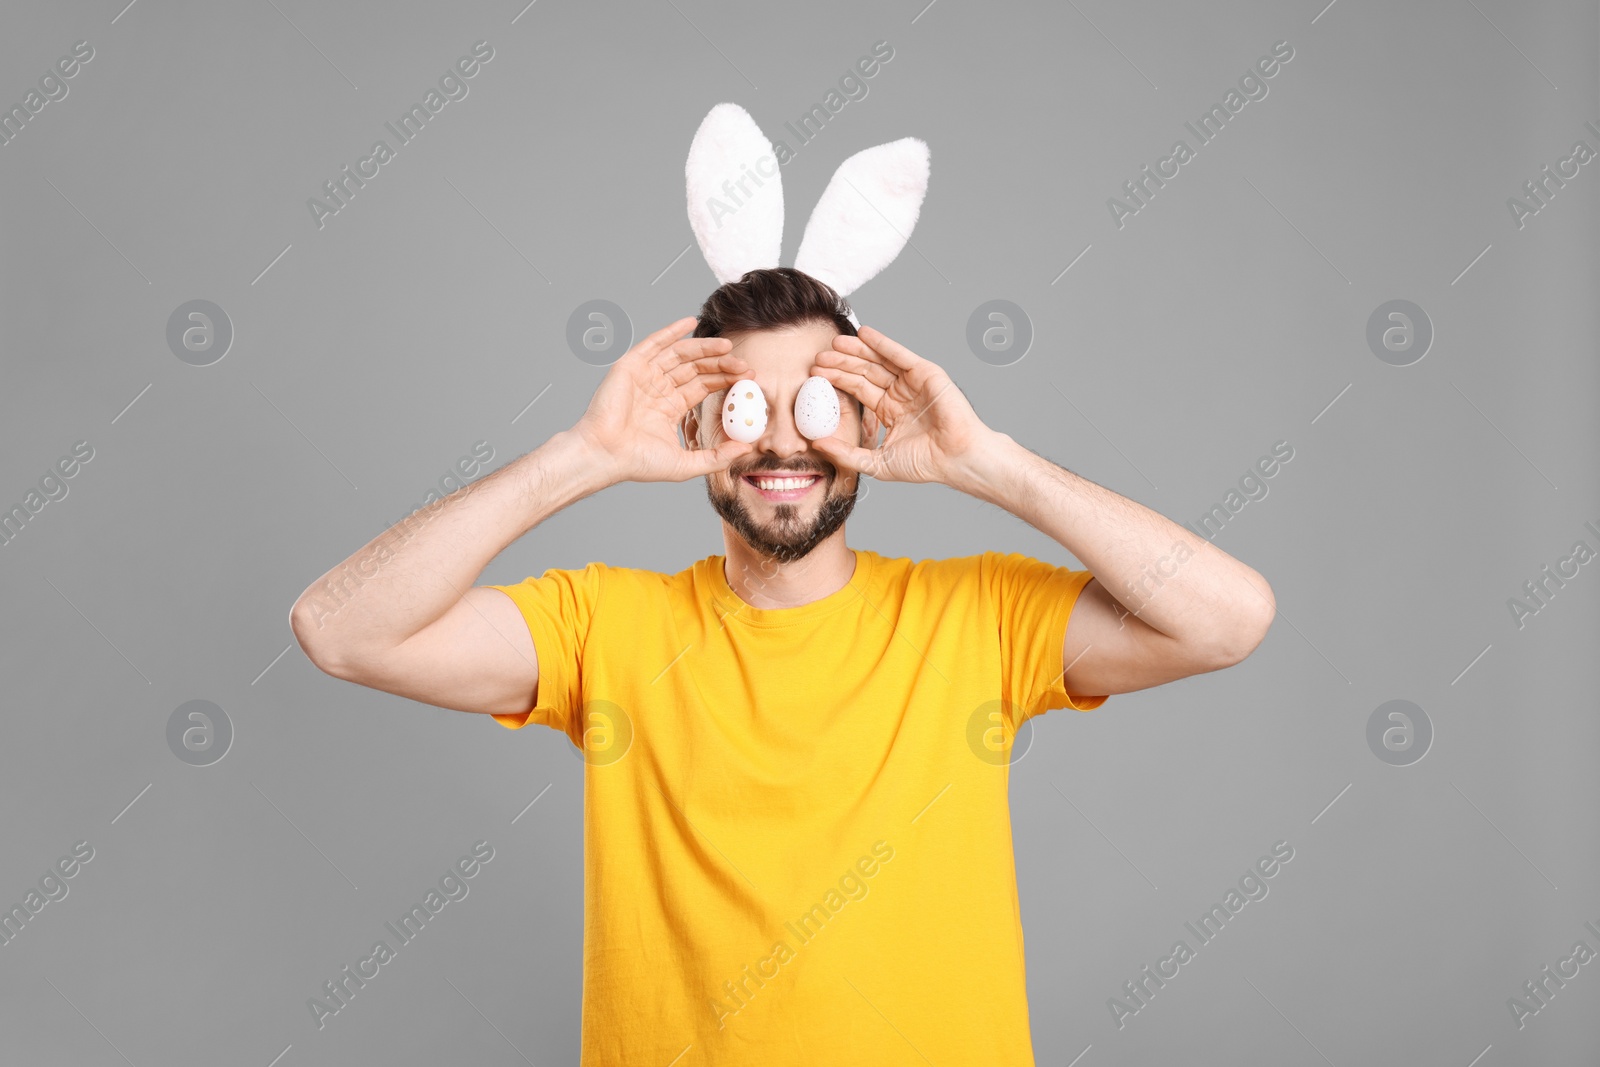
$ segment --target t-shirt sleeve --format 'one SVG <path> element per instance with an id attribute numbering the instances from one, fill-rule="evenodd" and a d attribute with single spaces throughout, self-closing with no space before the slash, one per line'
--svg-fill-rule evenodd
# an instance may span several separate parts
<path id="1" fill-rule="evenodd" d="M 1045 710 L 1068 707 L 1081 711 L 1091 711 L 1105 703 L 1106 695 L 1069 694 L 1064 683 L 1063 646 L 1070 616 L 1083 587 L 1094 577 L 1091 571 L 1060 567 L 1017 553 L 986 552 L 980 558 L 980 573 L 989 601 L 996 613 L 999 630 L 1003 694 L 1015 710 L 1017 726 Z"/>
<path id="2" fill-rule="evenodd" d="M 534 722 L 572 735 L 572 726 L 582 705 L 582 661 L 592 619 L 601 595 L 604 564 L 592 563 L 581 569 L 548 569 L 539 577 L 529 577 L 517 584 L 489 586 L 507 594 L 517 605 L 529 629 L 537 658 L 538 674 L 536 701 L 531 710 L 491 716 L 500 724 L 513 730 Z"/>

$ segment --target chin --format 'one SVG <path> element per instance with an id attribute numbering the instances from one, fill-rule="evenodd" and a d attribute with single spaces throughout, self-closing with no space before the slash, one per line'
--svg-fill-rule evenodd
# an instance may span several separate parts
<path id="1" fill-rule="evenodd" d="M 841 527 L 855 505 L 856 492 L 842 494 L 835 491 L 835 470 L 830 467 L 792 500 L 775 500 L 747 480 L 745 474 L 724 475 L 728 480 L 717 486 L 710 477 L 705 482 L 708 497 L 715 511 L 740 539 L 754 551 L 782 562 L 793 562 L 804 557 Z"/>

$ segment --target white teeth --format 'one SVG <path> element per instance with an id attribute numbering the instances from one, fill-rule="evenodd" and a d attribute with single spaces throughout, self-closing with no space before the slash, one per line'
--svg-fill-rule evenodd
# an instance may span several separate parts
<path id="1" fill-rule="evenodd" d="M 806 486 L 815 480 L 814 476 L 799 478 L 755 478 L 756 483 L 760 489 L 771 491 L 777 491 L 801 488 Z"/>

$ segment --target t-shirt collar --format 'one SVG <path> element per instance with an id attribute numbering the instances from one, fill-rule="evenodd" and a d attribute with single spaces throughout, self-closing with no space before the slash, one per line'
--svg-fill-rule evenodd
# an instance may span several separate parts
<path id="1" fill-rule="evenodd" d="M 712 555 L 699 562 L 704 586 L 708 589 L 719 614 L 742 624 L 759 627 L 783 626 L 812 620 L 856 603 L 866 594 L 873 576 L 874 552 L 851 548 L 856 560 L 855 570 L 845 585 L 831 594 L 806 604 L 781 608 L 758 608 L 744 601 L 731 587 L 726 578 L 724 555 Z"/>

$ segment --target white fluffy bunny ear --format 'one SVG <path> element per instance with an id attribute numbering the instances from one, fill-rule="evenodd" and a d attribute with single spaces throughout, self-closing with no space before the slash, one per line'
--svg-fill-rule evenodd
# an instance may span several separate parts
<path id="1" fill-rule="evenodd" d="M 825 282 L 845 297 L 894 261 L 907 242 L 919 216 L 929 177 L 929 148 L 921 139 L 909 137 L 859 151 L 841 164 L 821 196 L 807 224 L 793 267 Z"/>
<path id="2" fill-rule="evenodd" d="M 739 279 L 748 270 L 778 267 L 783 230 L 783 200 L 781 178 L 774 148 L 745 109 L 734 103 L 719 103 L 706 115 L 693 138 L 686 164 L 687 207 L 689 220 L 705 259 L 721 285 Z"/>

